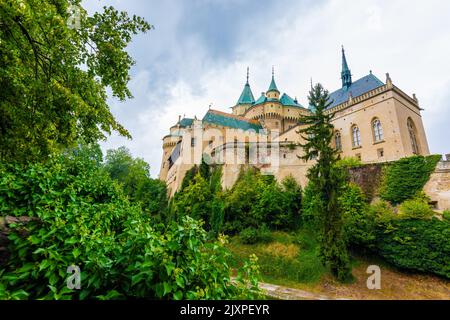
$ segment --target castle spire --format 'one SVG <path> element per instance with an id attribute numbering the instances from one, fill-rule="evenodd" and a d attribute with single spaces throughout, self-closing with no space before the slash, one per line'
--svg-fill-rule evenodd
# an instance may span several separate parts
<path id="1" fill-rule="evenodd" d="M 237 105 L 246 104 L 253 104 L 255 101 L 254 97 L 251 90 L 249 83 L 249 67 L 247 67 L 247 70 L 246 83 L 239 99 L 237 103 Z"/>
<path id="2" fill-rule="evenodd" d="M 247 77 L 246 84 L 249 84 L 249 67 L 247 67 Z"/>
<path id="3" fill-rule="evenodd" d="M 352 82 L 352 77 L 351 72 L 348 66 L 347 60 L 346 59 L 344 46 L 342 46 L 342 70 L 341 75 L 342 83 L 342 87 L 347 89 L 351 86 Z"/>
<path id="4" fill-rule="evenodd" d="M 278 91 L 274 78 L 274 66 L 272 66 L 272 78 L 269 88 L 267 92 L 274 91 L 275 91 L 279 93 L 279 89 Z"/>

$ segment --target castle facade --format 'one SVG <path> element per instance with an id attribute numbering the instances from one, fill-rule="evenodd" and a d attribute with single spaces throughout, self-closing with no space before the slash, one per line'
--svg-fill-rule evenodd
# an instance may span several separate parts
<path id="1" fill-rule="evenodd" d="M 277 87 L 273 70 L 272 77 L 268 90 L 255 100 L 249 83 L 247 69 L 247 81 L 237 102 L 232 108 L 232 113 L 209 109 L 202 119 L 192 118 L 180 118 L 176 124 L 170 128 L 170 133 L 163 138 L 163 154 L 159 178 L 167 183 L 171 196 L 179 189 L 186 171 L 205 160 L 209 163 L 223 165 L 222 186 L 227 189 L 235 183 L 242 166 L 252 166 L 259 168 L 263 173 L 274 175 L 279 181 L 290 174 L 304 187 L 307 182 L 306 175 L 308 168 L 314 164 L 314 158 L 307 162 L 299 158 L 303 152 L 299 144 L 304 142 L 298 130 L 302 128 L 301 117 L 312 112 L 311 107 L 305 107 L 286 93 L 281 94 Z M 392 161 L 412 155 L 429 155 L 429 149 L 421 114 L 422 110 L 415 94 L 410 96 L 394 85 L 388 73 L 384 82 L 371 73 L 353 82 L 344 51 L 342 48 L 342 87 L 330 94 L 330 105 L 327 112 L 334 113 L 333 125 L 335 129 L 333 145 L 341 154 L 341 158 L 356 157 L 364 163 L 371 163 Z"/>

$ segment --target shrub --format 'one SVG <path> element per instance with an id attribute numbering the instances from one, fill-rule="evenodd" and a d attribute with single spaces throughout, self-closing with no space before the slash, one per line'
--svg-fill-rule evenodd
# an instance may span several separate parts
<path id="1" fill-rule="evenodd" d="M 254 169 L 249 169 L 242 172 L 234 186 L 224 195 L 225 209 L 225 218 L 224 231 L 231 234 L 236 234 L 246 228 L 256 228 L 265 223 L 269 228 L 279 230 L 291 230 L 297 227 L 300 214 L 299 212 L 301 205 L 301 187 L 296 183 L 294 179 L 289 177 L 283 181 L 281 185 L 277 183 L 273 176 L 266 176 Z"/>
<path id="2" fill-rule="evenodd" d="M 444 210 L 443 215 L 442 213 L 443 219 L 450 221 L 450 210 Z"/>
<path id="3" fill-rule="evenodd" d="M 371 211 L 370 212 L 369 207 L 365 201 L 365 197 L 360 187 L 354 184 L 350 183 L 345 186 L 342 195 L 338 198 L 343 215 L 344 225 L 344 230 L 347 241 L 352 245 L 357 246 L 372 246 L 375 239 L 375 221 Z"/>
<path id="4" fill-rule="evenodd" d="M 199 223 L 188 217 L 183 217 L 178 225 L 173 221 L 163 230 L 153 229 L 154 222 L 149 215 L 142 212 L 139 204 L 130 203 L 119 184 L 115 183 L 96 161 L 70 154 L 51 158 L 50 162 L 43 164 L 39 163 L 26 166 L 0 164 L 0 206 L 2 215 L 18 216 L 28 216 L 36 218 L 25 225 L 10 225 L 8 250 L 10 254 L 9 260 L 0 269 L 0 299 L 108 299 L 119 298 L 216 299 L 244 297 L 250 294 L 245 285 L 233 285 L 230 278 L 230 271 L 226 262 L 228 254 L 221 242 L 208 242 L 206 233 Z M 78 265 L 81 270 L 81 290 L 75 291 L 69 290 L 66 285 L 66 271 L 69 265 Z M 254 283 L 254 262 L 248 262 L 243 272 Z"/>
<path id="5" fill-rule="evenodd" d="M 405 219 L 426 219 L 430 218 L 435 214 L 427 202 L 420 198 L 415 198 L 413 199 L 404 201 L 400 206 L 399 211 L 398 217 Z"/>
<path id="6" fill-rule="evenodd" d="M 440 155 L 435 155 L 431 156 L 414 156 L 401 159 L 389 165 L 385 168 L 385 176 L 380 191 L 380 195 L 382 199 L 389 201 L 394 204 L 399 204 L 406 200 L 413 198 L 418 192 L 422 190 L 424 186 L 429 179 L 431 174 L 434 170 L 441 157 Z"/>
<path id="7" fill-rule="evenodd" d="M 260 229 L 252 228 L 247 228 L 241 231 L 240 234 L 240 239 L 243 244 L 270 243 L 273 239 L 273 237 L 269 229 L 264 225 L 259 228 Z"/>
<path id="8" fill-rule="evenodd" d="M 362 161 L 355 157 L 346 157 L 337 161 L 336 166 L 343 168 L 349 169 L 352 168 L 357 168 L 362 166 L 363 165 Z"/>
<path id="9" fill-rule="evenodd" d="M 210 231 L 210 224 L 212 208 L 211 208 L 213 197 L 210 186 L 206 180 L 198 172 L 192 182 L 181 192 L 174 197 L 172 205 L 173 214 L 179 221 L 181 217 L 189 216 L 197 220 L 202 220 L 206 223 L 205 228 Z"/>
<path id="10" fill-rule="evenodd" d="M 385 259 L 398 267 L 426 272 L 430 272 L 450 278 L 450 223 L 434 218 L 430 220 L 408 219 L 398 219 L 392 221 L 393 230 L 387 230 L 383 228 L 379 228 L 377 236 L 377 250 Z"/>
<path id="11" fill-rule="evenodd" d="M 379 226 L 384 226 L 386 229 L 388 224 L 389 225 L 392 220 L 396 218 L 396 215 L 392 206 L 389 202 L 383 200 L 379 200 L 369 206 L 369 217 L 373 217 L 378 227 Z"/>

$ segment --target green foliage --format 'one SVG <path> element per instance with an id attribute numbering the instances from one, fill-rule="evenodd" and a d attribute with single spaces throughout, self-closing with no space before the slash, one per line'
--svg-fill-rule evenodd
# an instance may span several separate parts
<path id="1" fill-rule="evenodd" d="M 105 7 L 103 11 L 89 16 L 81 6 L 81 0 L 27 0 L 21 1 L 3 0 L 0 7 L 0 123 L 0 158 L 3 162 L 12 160 L 23 162 L 45 159 L 52 153 L 75 145 L 81 137 L 89 143 L 102 139 L 113 130 L 126 137 L 130 137 L 129 132 L 115 120 L 108 106 L 108 88 L 114 97 L 122 101 L 132 97 L 127 85 L 130 78 L 129 71 L 134 62 L 126 50 L 127 45 L 132 41 L 132 36 L 149 30 L 151 26 L 141 18 L 137 16 L 130 17 L 126 12 L 119 12 L 112 7 Z M 71 4 L 79 8 L 77 18 L 72 17 Z M 69 25 L 70 21 L 79 21 L 79 25 L 75 27 Z"/>
<path id="2" fill-rule="evenodd" d="M 345 179 L 345 171 L 337 165 L 338 159 L 338 152 L 331 145 L 334 132 L 332 121 L 334 114 L 326 112 L 331 103 L 328 92 L 318 83 L 309 93 L 309 105 L 313 107 L 314 112 L 310 115 L 302 117 L 301 122 L 307 126 L 299 131 L 306 143 L 302 145 L 304 154 L 301 158 L 306 161 L 316 160 L 315 165 L 310 168 L 307 175 L 313 190 L 319 197 L 319 205 L 315 206 L 316 212 L 320 227 L 320 244 L 321 255 L 324 264 L 330 267 L 332 273 L 339 281 L 347 281 L 352 277 L 347 250 L 343 233 L 343 220 L 338 198 Z"/>
<path id="3" fill-rule="evenodd" d="M 189 185 L 193 183 L 194 181 L 195 176 L 199 173 L 198 166 L 195 165 L 186 172 L 181 185 L 179 192 L 181 192 L 186 189 Z"/>
<path id="4" fill-rule="evenodd" d="M 319 215 L 321 211 L 321 204 L 320 197 L 317 193 L 312 182 L 310 180 L 304 189 L 303 196 L 302 206 L 301 221 L 302 225 L 318 229 L 319 220 Z"/>
<path id="5" fill-rule="evenodd" d="M 132 202 L 140 202 L 143 211 L 155 216 L 164 216 L 167 206 L 167 189 L 165 183 L 157 179 L 152 179 L 149 172 L 150 168 L 148 164 L 142 159 L 138 158 L 134 159 L 127 148 L 121 147 L 116 150 L 108 150 L 104 167 L 112 179 L 121 183 L 125 192 L 129 197 Z"/>
<path id="6" fill-rule="evenodd" d="M 287 211 L 286 212 L 284 220 L 286 220 L 279 224 L 287 226 L 292 225 L 292 229 L 296 230 L 300 227 L 301 223 L 302 201 L 302 189 L 300 185 L 296 181 L 293 176 L 289 175 L 281 181 L 282 189 L 283 193 L 285 197 Z"/>
<path id="7" fill-rule="evenodd" d="M 208 231 L 210 228 L 210 219 L 212 208 L 213 195 L 209 184 L 198 172 L 194 178 L 193 183 L 191 183 L 181 192 L 177 194 L 173 201 L 173 209 L 178 218 L 185 216 L 189 216 L 198 220 L 200 219 L 207 223 L 206 228 Z"/>
<path id="8" fill-rule="evenodd" d="M 446 221 L 450 221 L 450 210 L 444 210 L 443 214 L 442 215 L 443 219 L 448 220 Z"/>
<path id="9" fill-rule="evenodd" d="M 360 167 L 363 165 L 361 160 L 355 157 L 345 157 L 342 159 L 338 160 L 336 164 L 337 166 L 345 169 L 356 168 Z"/>
<path id="10" fill-rule="evenodd" d="M 301 196 L 301 188 L 292 177 L 288 177 L 279 185 L 272 176 L 266 176 L 254 169 L 249 169 L 240 173 L 240 176 L 234 186 L 224 195 L 225 209 L 225 223 L 224 230 L 230 234 L 238 233 L 246 228 L 253 228 L 258 229 L 262 224 L 266 224 L 270 229 L 281 230 L 292 230 L 298 227 L 300 218 Z"/>
<path id="11" fill-rule="evenodd" d="M 84 156 L 87 152 L 81 151 L 53 157 L 48 162 L 28 165 L 10 164 L 0 164 L 0 213 L 19 217 L 26 216 L 36 218 L 25 225 L 10 225 L 9 244 L 10 259 L 0 269 L 0 299 L 114 299 L 121 298 L 212 299 L 246 298 L 255 296 L 246 287 L 250 284 L 254 287 L 257 282 L 257 267 L 254 260 L 246 263 L 245 268 L 239 271 L 238 284 L 234 285 L 230 278 L 230 270 L 227 262 L 229 254 L 223 247 L 225 241 L 207 241 L 207 234 L 199 223 L 189 217 L 183 217 L 178 225 L 174 220 L 163 230 L 154 229 L 152 217 L 142 212 L 141 207 L 130 202 L 119 184 L 113 181 L 95 159 Z M 81 290 L 69 290 L 66 285 L 67 267 L 75 264 L 81 268 Z"/>
<path id="12" fill-rule="evenodd" d="M 434 170 L 441 157 L 440 155 L 435 155 L 431 156 L 415 156 L 404 158 L 392 163 L 385 168 L 385 176 L 380 189 L 380 195 L 382 199 L 389 201 L 394 204 L 399 204 L 406 200 L 413 198 L 417 193 L 421 191 L 426 183 L 429 179 L 431 174 Z"/>
<path id="13" fill-rule="evenodd" d="M 250 253 L 255 253 L 258 257 L 261 274 L 266 282 L 285 284 L 286 282 L 309 283 L 317 283 L 327 271 L 321 262 L 319 255 L 319 245 L 316 232 L 308 229 L 299 229 L 295 233 L 277 232 L 272 232 L 272 240 L 269 244 L 265 243 L 259 243 L 250 245 L 242 244 L 240 237 L 234 237 L 227 246 L 228 246 L 233 253 L 230 263 L 232 266 L 237 268 L 243 264 L 242 260 L 247 258 Z"/>
<path id="14" fill-rule="evenodd" d="M 450 224 L 447 220 L 441 221 L 434 218 L 430 219 L 430 208 L 422 197 L 405 201 L 400 207 L 399 214 L 395 214 L 392 206 L 387 201 L 379 201 L 370 206 L 365 205 L 360 193 L 356 187 L 350 187 L 341 197 L 341 203 L 347 203 L 346 210 L 345 229 L 350 245 L 369 249 L 373 252 L 378 254 L 397 267 L 407 269 L 434 273 L 443 276 L 450 277 L 449 259 L 450 241 L 449 243 Z M 355 210 L 351 209 L 352 205 L 359 208 Z"/>
<path id="15" fill-rule="evenodd" d="M 354 184 L 350 183 L 345 186 L 342 194 L 339 198 L 340 207 L 343 213 L 344 225 L 344 231 L 347 238 L 347 242 L 354 246 L 365 247 L 371 247 L 376 238 L 375 233 L 375 220 L 373 216 L 369 216 L 372 212 L 370 211 L 361 188 Z"/>
<path id="16" fill-rule="evenodd" d="M 425 202 L 422 198 L 419 197 L 404 201 L 400 206 L 398 216 L 399 218 L 408 219 L 428 219 L 435 215 L 433 211 L 426 200 Z"/>
<path id="17" fill-rule="evenodd" d="M 408 219 L 398 219 L 393 221 L 393 230 L 387 231 L 384 229 L 379 229 L 377 238 L 378 240 L 377 246 L 378 252 L 388 261 L 401 268 L 416 270 L 424 272 L 431 272 L 445 277 L 450 279 L 450 223 L 433 218 L 430 220 Z"/>
<path id="18" fill-rule="evenodd" d="M 266 225 L 262 225 L 261 227 L 257 229 L 253 228 L 247 228 L 241 231 L 239 235 L 240 241 L 244 244 L 245 244 L 268 243 L 272 241 L 273 239 L 272 235 L 270 231 L 267 227 Z"/>
<path id="19" fill-rule="evenodd" d="M 391 229 L 391 221 L 397 217 L 391 204 L 387 201 L 379 200 L 369 206 L 367 219 L 374 219 L 377 226 L 380 226 L 387 230 Z"/>

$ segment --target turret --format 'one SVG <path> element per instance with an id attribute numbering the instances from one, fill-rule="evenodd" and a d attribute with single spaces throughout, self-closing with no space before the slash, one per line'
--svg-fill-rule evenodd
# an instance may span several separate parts
<path id="1" fill-rule="evenodd" d="M 233 110 L 233 114 L 238 115 L 244 115 L 248 108 L 249 108 L 254 104 L 255 100 L 250 87 L 249 82 L 249 69 L 247 66 L 247 80 L 243 90 L 236 104 L 232 109 Z"/>
<path id="2" fill-rule="evenodd" d="M 266 96 L 270 99 L 276 99 L 278 100 L 280 96 L 280 93 L 276 85 L 274 78 L 274 69 L 272 66 L 272 79 L 268 90 Z"/>

